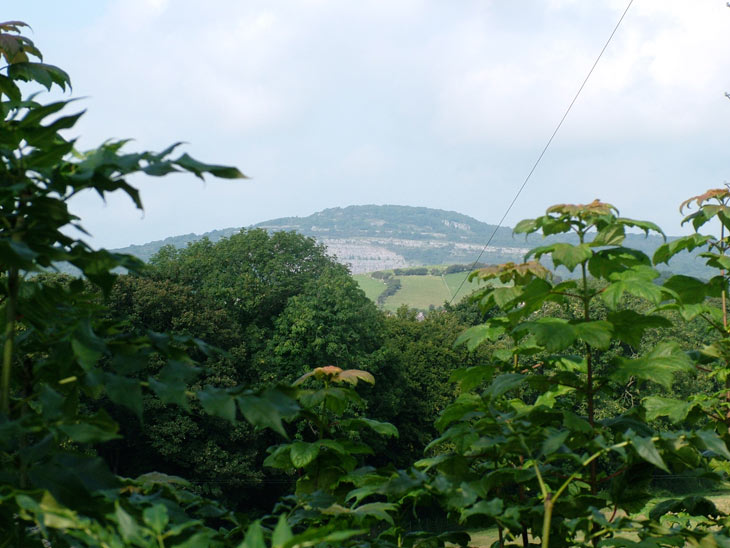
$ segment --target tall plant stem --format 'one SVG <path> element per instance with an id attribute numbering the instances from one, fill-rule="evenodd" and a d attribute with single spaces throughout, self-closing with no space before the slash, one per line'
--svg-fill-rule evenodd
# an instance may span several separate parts
<path id="1" fill-rule="evenodd" d="M 569 486 L 571 482 L 579 476 L 579 471 L 573 472 L 563 483 L 555 493 L 550 492 L 542 477 L 537 461 L 533 461 L 533 465 L 536 472 L 536 476 L 544 499 L 544 514 L 542 536 L 542 548 L 549 548 L 549 534 L 551 526 L 553 508 L 558 499 Z M 593 454 L 583 461 L 582 466 L 584 467 L 592 464 L 604 453 L 621 448 L 625 447 L 630 444 L 627 440 L 606 448 L 602 449 Z M 598 537 L 594 536 L 593 541 L 595 545 L 599 541 Z M 656 441 L 660 438 L 656 437 L 651 440 Z"/>
<path id="2" fill-rule="evenodd" d="M 728 332 L 727 302 L 727 295 L 726 286 L 727 282 L 725 281 L 723 284 L 722 295 L 721 293 L 722 304 L 723 326 L 726 333 Z M 721 255 L 725 256 L 726 247 L 724 241 L 724 226 L 721 222 L 721 228 L 720 249 Z M 724 281 L 725 279 L 725 270 L 724 267 L 721 271 L 721 275 Z"/>
<path id="3" fill-rule="evenodd" d="M 17 268 L 11 268 L 8 273 L 8 295 L 6 303 L 6 324 L 4 337 L 2 373 L 0 387 L 0 409 L 4 414 L 8 415 L 10 411 L 10 386 L 13 356 L 15 327 L 17 310 L 17 304 L 19 277 L 19 273 Z"/>
<path id="4" fill-rule="evenodd" d="M 586 395 L 588 419 L 591 429 L 595 428 L 594 389 L 593 383 L 592 354 L 590 345 L 586 344 L 585 348 L 586 360 Z M 591 297 L 589 293 L 586 260 L 581 264 L 582 284 L 583 291 L 581 297 L 583 304 L 583 318 L 585 322 L 590 321 L 590 301 Z M 591 492 L 594 496 L 597 492 L 597 473 L 596 462 L 592 460 L 590 468 L 590 482 Z"/>

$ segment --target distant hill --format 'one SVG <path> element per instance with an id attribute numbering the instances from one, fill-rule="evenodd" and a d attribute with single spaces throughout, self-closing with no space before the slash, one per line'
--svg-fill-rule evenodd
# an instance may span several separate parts
<path id="1" fill-rule="evenodd" d="M 411 266 L 465 263 L 473 262 L 484 248 L 480 261 L 485 263 L 520 262 L 530 248 L 547 242 L 538 236 L 513 235 L 511 227 L 501 227 L 495 231 L 495 226 L 457 212 L 421 207 L 386 205 L 366 205 L 326 209 L 306 217 L 286 217 L 263 222 L 249 228 L 261 228 L 271 231 L 295 231 L 314 238 L 325 246 L 339 261 L 349 265 L 354 274 Z M 191 234 L 170 237 L 162 240 L 115 250 L 131 254 L 148 261 L 164 244 L 181 247 L 205 237 L 213 241 L 236 234 L 241 228 L 228 228 L 199 235 Z M 693 255 L 685 254 L 672 261 L 671 270 L 689 275 L 702 276 L 707 275 L 707 270 Z M 661 237 L 629 234 L 625 245 L 640 249 L 650 255 L 663 241 Z M 571 241 L 570 235 L 559 235 L 546 241 Z M 494 232 L 494 236 L 488 248 L 483 247 Z"/>

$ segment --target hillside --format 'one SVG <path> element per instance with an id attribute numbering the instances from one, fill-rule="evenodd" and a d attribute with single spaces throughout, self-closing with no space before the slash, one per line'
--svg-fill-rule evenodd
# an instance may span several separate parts
<path id="1" fill-rule="evenodd" d="M 314 238 L 327 247 L 329 252 L 341 262 L 349 265 L 354 274 L 411 266 L 468 263 L 475 260 L 494 231 L 495 226 L 456 212 L 422 207 L 387 205 L 366 205 L 327 209 L 305 217 L 287 217 L 266 221 L 253 226 L 271 231 L 285 230 L 298 232 Z M 525 237 L 512 234 L 512 228 L 502 227 L 497 230 L 490 244 L 479 259 L 484 263 L 520 262 L 529 248 L 547 242 L 538 236 Z M 188 234 L 116 250 L 148 260 L 164 245 L 182 247 L 193 241 L 206 237 L 213 241 L 235 234 L 239 227 L 213 231 L 202 235 Z M 703 265 L 688 253 L 675 258 L 670 266 L 673 271 L 703 277 L 706 273 Z M 625 244 L 651 254 L 663 241 L 661 237 L 629 234 Z M 560 235 L 546 241 L 569 241 L 570 236 Z"/>

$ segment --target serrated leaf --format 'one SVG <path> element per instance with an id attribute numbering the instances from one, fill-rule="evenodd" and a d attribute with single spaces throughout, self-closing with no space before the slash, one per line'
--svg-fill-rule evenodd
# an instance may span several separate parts
<path id="1" fill-rule="evenodd" d="M 556 431 L 553 429 L 548 429 L 548 437 L 543 442 L 540 452 L 540 456 L 548 456 L 556 452 L 564 443 L 569 436 L 571 432 L 567 430 L 563 431 Z"/>
<path id="2" fill-rule="evenodd" d="M 564 243 L 559 243 L 553 245 L 553 250 L 551 254 L 551 258 L 555 266 L 564 266 L 571 272 L 579 265 L 585 261 L 589 260 L 593 256 L 593 252 L 590 247 L 590 244 L 581 244 L 575 245 Z"/>
<path id="3" fill-rule="evenodd" d="M 272 534 L 272 548 L 282 548 L 288 541 L 292 539 L 293 535 L 292 531 L 287 522 L 286 516 L 283 514 L 280 516 L 276 526 Z"/>
<path id="4" fill-rule="evenodd" d="M 671 388 L 674 376 L 677 372 L 693 370 L 693 363 L 676 342 L 660 342 L 654 348 L 639 358 L 635 359 L 618 358 L 619 366 L 612 376 L 613 379 L 623 383 L 633 376 L 643 380 L 647 380 L 658 383 L 668 389 Z"/>
<path id="5" fill-rule="evenodd" d="M 703 302 L 708 295 L 714 293 L 714 288 L 705 282 L 692 277 L 681 275 L 674 275 L 665 281 L 663 285 L 678 295 L 681 302 L 685 304 L 697 304 Z"/>
<path id="6" fill-rule="evenodd" d="M 492 517 L 498 516 L 503 513 L 504 506 L 503 501 L 498 498 L 494 498 L 488 501 L 484 500 L 479 501 L 470 508 L 461 511 L 462 521 L 473 515 L 486 515 Z"/>
<path id="7" fill-rule="evenodd" d="M 627 293 L 647 300 L 653 304 L 658 305 L 664 300 L 665 295 L 660 286 L 658 286 L 651 281 L 639 278 L 630 279 L 615 281 L 609 284 L 601 294 L 601 298 L 610 309 L 615 310 L 617 309 L 624 294 Z"/>
<path id="8" fill-rule="evenodd" d="M 694 433 L 705 444 L 706 448 L 714 453 L 727 459 L 730 459 L 730 452 L 726 444 L 714 431 L 706 430 L 699 430 Z"/>
<path id="9" fill-rule="evenodd" d="M 449 378 L 449 382 L 454 382 L 459 383 L 462 392 L 467 392 L 477 387 L 486 379 L 490 378 L 494 372 L 494 367 L 490 366 L 473 366 L 466 368 L 461 368 L 454 371 Z"/>
<path id="10" fill-rule="evenodd" d="M 173 162 L 185 170 L 190 172 L 203 179 L 203 174 L 208 173 L 216 177 L 229 179 L 242 178 L 248 178 L 236 168 L 231 166 L 224 166 L 204 163 L 196 160 L 185 153 Z"/>
<path id="11" fill-rule="evenodd" d="M 115 501 L 115 513 L 114 515 L 119 526 L 122 537 L 125 541 L 133 541 L 137 539 L 139 535 L 139 527 L 131 515 L 124 510 L 119 501 Z"/>
<path id="12" fill-rule="evenodd" d="M 393 503 L 377 502 L 373 502 L 357 507 L 352 513 L 357 516 L 363 517 L 368 516 L 374 517 L 380 521 L 384 521 L 394 526 L 394 521 L 392 517 L 388 512 L 395 511 L 397 507 Z"/>
<path id="13" fill-rule="evenodd" d="M 223 418 L 233 423 L 236 419 L 236 407 L 234 397 L 229 394 L 227 390 L 218 388 L 211 386 L 206 386 L 204 389 L 200 390 L 196 394 L 205 412 L 211 415 Z"/>
<path id="14" fill-rule="evenodd" d="M 393 437 L 397 438 L 399 434 L 397 428 L 392 424 L 388 422 L 383 422 L 363 417 L 352 419 L 343 421 L 342 424 L 344 428 L 353 429 L 359 429 L 363 427 L 367 427 L 377 433 L 389 437 Z"/>
<path id="15" fill-rule="evenodd" d="M 609 224 L 598 232 L 595 237 L 590 243 L 590 247 L 609 246 L 617 246 L 622 244 L 625 239 L 625 229 L 623 225 L 615 223 L 616 224 Z"/>
<path id="16" fill-rule="evenodd" d="M 473 350 L 482 343 L 487 340 L 494 341 L 504 334 L 506 328 L 502 325 L 482 324 L 468 328 L 459 335 L 454 343 L 454 347 L 466 343 L 468 350 Z"/>
<path id="17" fill-rule="evenodd" d="M 525 378 L 523 375 L 514 373 L 505 373 L 505 374 L 498 375 L 483 394 L 491 399 L 496 399 L 510 390 L 517 388 L 525 382 Z"/>
<path id="18" fill-rule="evenodd" d="M 292 465 L 296 468 L 304 468 L 318 456 L 320 448 L 319 443 L 309 443 L 300 441 L 296 441 L 291 444 L 290 457 Z"/>
<path id="19" fill-rule="evenodd" d="M 639 456 L 646 461 L 669 473 L 671 473 L 658 451 L 653 441 L 650 437 L 644 438 L 637 435 L 630 430 L 626 434 L 626 435 Z"/>
<path id="20" fill-rule="evenodd" d="M 138 380 L 109 373 L 105 374 L 105 386 L 109 399 L 115 403 L 126 407 L 135 413 L 138 418 L 142 418 L 143 408 L 143 402 L 141 386 Z"/>
<path id="21" fill-rule="evenodd" d="M 666 243 L 658 247 L 654 253 L 653 260 L 653 264 L 668 263 L 673 256 L 683 251 L 691 251 L 706 244 L 712 237 L 696 233 L 689 236 L 682 237 Z"/>
<path id="22" fill-rule="evenodd" d="M 157 503 L 150 507 L 144 509 L 143 514 L 143 521 L 158 535 L 162 533 L 169 522 L 169 518 L 167 508 L 162 504 Z"/>
<path id="23" fill-rule="evenodd" d="M 575 334 L 586 343 L 593 347 L 603 350 L 607 349 L 610 345 L 612 338 L 612 325 L 608 321 L 603 320 L 584 322 L 574 324 Z"/>
<path id="24" fill-rule="evenodd" d="M 279 409 L 276 405 L 264 397 L 260 397 L 251 395 L 244 395 L 236 398 L 239 408 L 244 416 L 252 425 L 262 428 L 270 428 L 286 438 L 288 437 L 282 423 L 282 415 Z"/>
<path id="25" fill-rule="evenodd" d="M 55 66 L 37 62 L 20 62 L 14 63 L 7 67 L 7 73 L 10 78 L 14 80 L 20 80 L 28 82 L 33 81 L 37 82 L 49 90 L 54 83 L 64 90 L 70 85 L 70 77 L 65 71 Z"/>
<path id="26" fill-rule="evenodd" d="M 243 541 L 237 548 L 267 548 L 264 540 L 263 531 L 259 521 L 257 520 L 250 525 Z"/>
<path id="27" fill-rule="evenodd" d="M 623 310 L 608 312 L 607 319 L 613 326 L 613 333 L 616 338 L 629 344 L 634 347 L 639 347 L 644 333 L 648 329 L 652 328 L 671 327 L 673 323 L 663 316 L 642 314 L 630 309 L 623 309 Z"/>
<path id="28" fill-rule="evenodd" d="M 544 346 L 549 352 L 556 352 L 564 349 L 572 345 L 575 341 L 577 337 L 575 326 L 571 324 L 566 320 L 559 318 L 546 317 L 533 321 L 524 322 L 516 327 L 513 331 L 513 336 L 519 338 L 523 337 L 525 333 L 529 333 L 533 334 L 538 345 Z"/>
<path id="29" fill-rule="evenodd" d="M 694 406 L 694 404 L 689 402 L 656 396 L 650 396 L 643 399 L 643 404 L 646 410 L 646 416 L 647 420 L 653 420 L 659 417 L 666 416 L 671 422 L 675 423 L 683 421 Z"/>

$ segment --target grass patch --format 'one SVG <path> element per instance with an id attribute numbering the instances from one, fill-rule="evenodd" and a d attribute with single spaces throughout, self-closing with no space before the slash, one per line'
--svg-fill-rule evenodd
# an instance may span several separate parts
<path id="1" fill-rule="evenodd" d="M 480 284 L 478 279 L 474 279 L 471 283 L 468 279 L 464 281 L 471 272 L 459 272 L 444 275 L 443 278 L 450 291 L 451 296 L 453 296 L 459 288 L 463 281 L 463 286 L 459 292 L 457 300 L 460 300 L 474 291 L 479 288 Z"/>
<path id="2" fill-rule="evenodd" d="M 368 298 L 374 302 L 377 302 L 378 296 L 386 289 L 386 285 L 383 281 L 372 278 L 369 274 L 358 274 L 352 276 L 365 293 Z"/>
<path id="3" fill-rule="evenodd" d="M 428 310 L 431 306 L 442 307 L 445 301 L 450 301 L 469 272 L 459 272 L 450 274 L 434 275 L 409 275 L 393 276 L 394 279 L 399 279 L 402 287 L 393 295 L 387 298 L 384 305 L 384 310 L 395 311 L 402 305 L 421 310 Z M 373 277 L 369 274 L 358 274 L 353 277 L 370 300 L 377 303 L 379 297 L 386 288 L 386 284 L 381 280 Z M 477 279 L 471 282 L 467 280 L 459 292 L 455 301 L 460 301 L 482 285 Z M 439 268 L 442 272 L 448 267 L 441 265 L 426 267 L 430 270 Z M 497 280 L 489 283 L 501 285 Z"/>
<path id="4" fill-rule="evenodd" d="M 385 302 L 384 308 L 390 311 L 394 311 L 404 304 L 410 308 L 423 309 L 427 309 L 432 305 L 436 307 L 443 305 L 444 301 L 448 300 L 452 297 L 441 276 L 423 275 L 418 276 L 401 276 L 397 277 L 401 280 L 401 288 L 396 294 L 389 297 Z"/>

